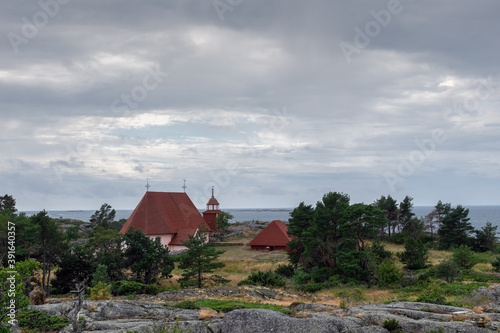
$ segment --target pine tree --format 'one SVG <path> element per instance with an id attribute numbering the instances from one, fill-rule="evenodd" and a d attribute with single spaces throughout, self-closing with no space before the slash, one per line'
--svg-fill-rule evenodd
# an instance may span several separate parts
<path id="1" fill-rule="evenodd" d="M 442 224 L 438 232 L 440 237 L 439 244 L 441 249 L 448 249 L 453 246 L 457 247 L 463 244 L 467 245 L 471 242 L 471 238 L 470 234 L 475 231 L 473 227 L 469 222 L 470 218 L 468 218 L 469 210 L 460 205 L 455 208 L 450 210 L 449 213 L 444 216 L 442 220 Z"/>
<path id="2" fill-rule="evenodd" d="M 178 267 L 183 270 L 182 277 L 178 280 L 183 288 L 194 286 L 198 288 L 201 288 L 208 284 L 223 284 L 230 281 L 212 273 L 217 269 L 225 266 L 225 264 L 220 262 L 215 262 L 224 251 L 220 251 L 218 250 L 207 242 L 207 233 L 203 230 L 199 230 L 194 236 L 189 236 L 189 240 L 183 243 L 189 250 L 180 256 L 179 265 Z"/>
<path id="3" fill-rule="evenodd" d="M 126 266 L 130 268 L 136 275 L 137 280 L 148 284 L 156 281 L 156 279 L 160 274 L 164 277 L 171 278 L 170 274 L 174 267 L 174 262 L 169 253 L 169 250 L 159 243 L 154 241 L 147 236 L 140 230 L 135 230 L 131 228 L 125 233 L 124 237 L 126 244 L 126 249 L 124 254 L 125 258 Z"/>
<path id="4" fill-rule="evenodd" d="M 425 268 L 427 264 L 428 254 L 428 249 L 422 241 L 417 239 L 413 237 L 407 237 L 404 245 L 405 249 L 402 253 L 398 253 L 397 255 L 402 263 L 406 265 L 404 266 L 409 269 L 420 269 Z"/>

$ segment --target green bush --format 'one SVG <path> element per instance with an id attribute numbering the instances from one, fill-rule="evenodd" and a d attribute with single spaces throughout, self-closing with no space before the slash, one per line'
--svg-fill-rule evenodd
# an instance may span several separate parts
<path id="1" fill-rule="evenodd" d="M 417 302 L 422 302 L 436 304 L 447 304 L 446 299 L 444 295 L 444 291 L 442 287 L 437 283 L 433 282 L 425 289 L 424 289 L 422 293 L 420 293 L 417 299 Z"/>
<path id="2" fill-rule="evenodd" d="M 90 300 L 107 300 L 111 298 L 111 295 L 110 290 L 111 286 L 110 284 L 106 284 L 101 281 L 99 281 L 95 286 L 90 288 L 91 292 Z"/>
<path id="3" fill-rule="evenodd" d="M 500 278 L 493 275 L 487 273 L 470 270 L 471 271 L 465 271 L 460 277 L 461 280 L 472 281 L 481 282 L 500 283 Z"/>
<path id="4" fill-rule="evenodd" d="M 393 286 L 400 283 L 402 277 L 402 273 L 395 264 L 393 260 L 386 259 L 379 265 L 377 271 L 376 276 L 379 281 L 380 286 L 385 287 Z"/>
<path id="5" fill-rule="evenodd" d="M 20 327 L 24 329 L 35 329 L 39 331 L 58 331 L 69 324 L 71 323 L 67 318 L 63 318 L 58 316 L 50 316 L 41 311 L 35 310 L 20 310 L 17 315 L 16 318 Z"/>
<path id="6" fill-rule="evenodd" d="M 472 291 L 477 289 L 481 287 L 486 287 L 489 285 L 486 283 L 469 283 L 465 284 L 454 282 L 456 283 L 450 283 L 441 285 L 441 287 L 445 295 L 452 296 L 465 296 L 469 295 Z"/>
<path id="7" fill-rule="evenodd" d="M 464 245 L 462 245 L 457 249 L 455 250 L 452 256 L 452 260 L 461 268 L 468 269 L 470 269 L 479 262 L 479 259 L 475 252 L 471 250 L 468 246 Z"/>
<path id="8" fill-rule="evenodd" d="M 275 273 L 284 277 L 290 278 L 291 277 L 295 274 L 295 269 L 293 265 L 291 264 L 286 265 L 282 264 L 281 264 L 276 268 Z"/>
<path id="9" fill-rule="evenodd" d="M 310 275 L 306 272 L 302 270 L 296 270 L 295 275 L 294 273 L 293 279 L 296 284 L 301 285 L 306 284 L 311 281 L 311 279 Z"/>
<path id="10" fill-rule="evenodd" d="M 114 281 L 111 286 L 111 293 L 116 296 L 128 295 L 135 294 L 149 294 L 156 295 L 160 291 L 159 287 L 155 285 L 145 284 L 133 281 Z"/>
<path id="11" fill-rule="evenodd" d="M 290 310 L 282 306 L 270 304 L 256 303 L 240 301 L 222 300 L 213 300 L 209 299 L 207 300 L 198 300 L 194 302 L 196 306 L 210 308 L 216 311 L 226 313 L 236 309 L 265 309 L 269 310 L 278 311 L 286 314 L 290 314 L 292 312 Z"/>
<path id="12" fill-rule="evenodd" d="M 391 243 L 400 244 L 400 245 L 404 244 L 406 236 L 404 233 L 394 233 L 396 234 L 392 234 L 389 240 Z"/>
<path id="13" fill-rule="evenodd" d="M 298 290 L 310 293 L 314 293 L 320 291 L 320 290 L 328 288 L 328 285 L 325 283 L 309 283 L 311 284 L 307 284 L 299 285 L 296 287 Z"/>
<path id="14" fill-rule="evenodd" d="M 390 332 L 401 332 L 401 329 L 399 323 L 400 322 L 395 319 L 387 319 L 383 322 L 382 327 L 386 329 Z"/>
<path id="15" fill-rule="evenodd" d="M 436 266 L 435 270 L 435 274 L 437 278 L 440 278 L 445 280 L 446 282 L 451 283 L 459 276 L 460 272 L 460 268 L 454 260 L 445 260 L 441 262 L 440 263 L 440 264 Z"/>
<path id="16" fill-rule="evenodd" d="M 239 282 L 238 285 L 254 285 L 272 287 L 284 287 L 286 283 L 284 279 L 279 275 L 270 270 L 263 272 L 259 271 L 253 272 L 244 280 Z"/>
<path id="17" fill-rule="evenodd" d="M 366 299 L 362 289 L 358 288 L 353 288 L 355 289 L 344 289 L 339 291 L 334 295 L 337 297 L 341 298 L 345 305 L 348 306 L 358 304 Z"/>
<path id="18" fill-rule="evenodd" d="M 187 301 L 182 301 L 176 304 L 175 303 L 175 307 L 185 309 L 200 309 L 200 307 L 193 301 L 185 300 Z"/>
<path id="19" fill-rule="evenodd" d="M 493 265 L 493 270 L 496 272 L 500 272 L 500 257 L 496 257 L 496 260 L 491 262 L 492 267 Z"/>

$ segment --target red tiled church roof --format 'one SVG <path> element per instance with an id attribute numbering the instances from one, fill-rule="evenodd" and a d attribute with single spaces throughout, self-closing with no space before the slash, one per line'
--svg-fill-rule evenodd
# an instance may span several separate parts
<path id="1" fill-rule="evenodd" d="M 287 235 L 287 227 L 282 221 L 278 220 L 274 220 L 252 240 L 249 244 L 251 246 L 286 246 L 288 242 L 293 239 Z"/>
<path id="2" fill-rule="evenodd" d="M 139 229 L 146 235 L 152 235 L 175 234 L 171 242 L 172 245 L 181 245 L 183 241 L 188 241 L 188 235 L 193 235 L 202 224 L 208 229 L 203 218 L 186 193 L 180 192 L 157 192 L 147 191 L 129 218 L 120 231 L 123 234 L 131 227 Z"/>

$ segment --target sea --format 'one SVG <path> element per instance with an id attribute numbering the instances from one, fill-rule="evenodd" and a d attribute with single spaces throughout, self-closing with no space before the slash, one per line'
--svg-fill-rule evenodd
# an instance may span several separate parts
<path id="1" fill-rule="evenodd" d="M 262 221 L 270 221 L 277 220 L 288 221 L 291 212 L 293 208 L 243 208 L 238 209 L 222 209 L 235 217 L 229 222 Z M 487 222 L 491 222 L 493 226 L 500 226 L 500 205 L 493 206 L 465 206 L 469 211 L 470 222 L 475 229 L 479 229 L 486 225 Z M 95 212 L 95 210 L 53 210 L 48 212 L 49 216 L 53 218 L 75 219 L 88 222 L 90 218 Z M 413 211 L 417 217 L 423 217 L 433 210 L 433 206 L 414 206 Z M 115 220 L 126 219 L 132 214 L 133 210 L 116 210 L 116 216 Z M 38 213 L 37 211 L 25 211 L 28 216 Z"/>

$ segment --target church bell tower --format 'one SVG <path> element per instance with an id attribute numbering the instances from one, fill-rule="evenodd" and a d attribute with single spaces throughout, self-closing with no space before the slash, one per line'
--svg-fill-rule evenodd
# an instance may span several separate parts
<path id="1" fill-rule="evenodd" d="M 216 229 L 216 219 L 218 215 L 221 211 L 219 208 L 219 203 L 215 197 L 214 196 L 214 189 L 212 186 L 212 195 L 210 199 L 208 200 L 207 205 L 206 211 L 203 212 L 203 217 L 210 229 L 210 231 L 215 231 Z"/>

